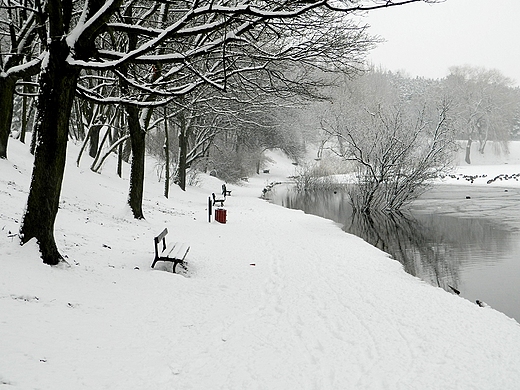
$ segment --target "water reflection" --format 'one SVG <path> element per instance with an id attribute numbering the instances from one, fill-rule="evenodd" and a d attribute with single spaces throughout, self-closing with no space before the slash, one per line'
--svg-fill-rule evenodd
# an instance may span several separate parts
<path id="1" fill-rule="evenodd" d="M 287 186 L 280 186 L 274 188 L 271 194 L 271 200 L 276 203 L 288 208 L 293 209 L 301 210 L 308 214 L 317 215 L 334 221 L 339 223 L 343 223 L 346 216 L 352 215 L 352 208 L 347 193 L 343 191 L 307 191 L 300 193 Z"/>
<path id="2" fill-rule="evenodd" d="M 443 289 L 450 291 L 449 285 L 460 289 L 460 276 L 461 268 L 476 261 L 493 262 L 497 261 L 499 253 L 512 250 L 511 245 L 511 232 L 503 229 L 488 221 L 471 218 L 458 218 L 444 215 L 418 214 L 411 215 L 395 214 L 373 214 L 369 216 L 359 213 L 354 213 L 349 217 L 344 225 L 343 229 L 362 238 L 366 241 L 391 255 L 403 264 L 405 271 Z"/>
<path id="3" fill-rule="evenodd" d="M 395 259 L 402 263 L 405 271 L 430 283 L 451 292 L 449 286 L 464 290 L 479 290 L 468 283 L 461 283 L 463 270 L 474 267 L 477 262 L 479 267 L 486 263 L 496 263 L 511 255 L 518 248 L 513 245 L 516 241 L 516 233 L 504 227 L 498 222 L 488 218 L 465 217 L 433 212 L 427 208 L 417 209 L 406 214 L 373 214 L 369 216 L 361 213 L 353 213 L 347 194 L 343 192 L 318 192 L 308 191 L 301 194 L 286 187 L 276 189 L 272 195 L 272 201 L 285 207 L 302 210 L 307 213 L 317 215 L 340 223 L 345 231 L 357 235 L 374 246 L 388 253 Z M 518 318 L 518 313 L 510 313 Z M 499 286 L 501 281 L 495 281 Z"/>
<path id="4" fill-rule="evenodd" d="M 401 214 L 378 214 L 367 215 L 360 213 L 354 213 L 348 220 L 343 229 L 362 238 L 374 246 L 392 255 L 392 257 L 402 263 L 405 271 L 442 288 L 449 289 L 448 285 L 458 287 L 458 264 L 449 261 L 452 257 L 450 246 L 446 242 L 443 232 L 436 229 L 430 229 L 422 226 L 420 222 L 412 217 Z"/>

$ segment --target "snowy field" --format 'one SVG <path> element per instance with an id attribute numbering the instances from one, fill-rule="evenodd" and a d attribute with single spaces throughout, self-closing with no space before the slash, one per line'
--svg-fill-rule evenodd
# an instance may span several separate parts
<path id="1" fill-rule="evenodd" d="M 161 196 L 163 183 L 158 183 L 153 173 L 153 162 L 149 162 L 144 205 L 145 221 L 134 221 L 125 205 L 129 180 L 116 178 L 110 161 L 100 175 L 89 171 L 86 159 L 79 169 L 74 164 L 79 148 L 71 144 L 55 234 L 58 246 L 71 266 L 50 267 L 42 264 L 33 241 L 21 248 L 16 237 L 27 193 L 32 161 L 26 147 L 11 139 L 8 161 L 0 160 L 0 242 L 0 390 L 29 389 L 51 390 L 112 389 L 132 390 L 213 389 L 519 389 L 520 377 L 520 324 L 492 308 L 482 308 L 469 301 L 429 285 L 405 273 L 400 264 L 358 238 L 344 233 L 335 223 L 259 200 L 262 189 L 271 181 L 282 180 L 295 171 L 290 162 L 278 155 L 268 174 L 260 175 L 242 186 L 227 185 L 233 195 L 226 200 L 227 224 L 207 223 L 207 200 L 211 192 L 219 192 L 222 182 L 202 175 L 200 185 L 183 192 L 173 186 L 169 200 Z M 167 238 L 191 244 L 186 266 L 179 274 L 149 268 L 153 258 L 153 238 L 166 226 L 171 231 Z M 520 172 L 520 165 L 461 167 L 461 174 L 506 173 L 503 169 Z M 461 180 L 446 180 L 460 185 Z"/>

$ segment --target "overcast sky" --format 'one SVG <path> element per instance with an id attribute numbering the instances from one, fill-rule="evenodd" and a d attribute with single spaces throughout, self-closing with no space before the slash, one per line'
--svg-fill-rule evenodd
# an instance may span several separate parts
<path id="1" fill-rule="evenodd" d="M 366 22 L 371 25 L 370 32 L 387 40 L 370 53 L 369 58 L 374 65 L 382 65 L 385 69 L 394 71 L 405 70 L 409 75 L 436 78 L 441 78 L 447 75 L 451 66 L 458 65 L 469 65 L 499 70 L 506 76 L 516 80 L 516 86 L 520 86 L 520 0 L 447 0 L 443 3 L 431 5 L 423 3 L 416 3 L 392 8 L 373 11 L 366 16 Z"/>

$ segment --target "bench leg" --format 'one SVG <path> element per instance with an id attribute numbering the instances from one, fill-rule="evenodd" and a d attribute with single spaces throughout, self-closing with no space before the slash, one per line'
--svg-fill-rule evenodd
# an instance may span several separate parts
<path id="1" fill-rule="evenodd" d="M 182 261 L 173 261 L 173 265 L 172 272 L 175 273 L 176 273 L 175 269 L 176 269 L 177 264 L 182 263 Z"/>

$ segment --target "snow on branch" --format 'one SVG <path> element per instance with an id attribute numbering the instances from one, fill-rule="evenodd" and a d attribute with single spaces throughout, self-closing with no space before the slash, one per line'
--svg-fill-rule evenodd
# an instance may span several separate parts
<path id="1" fill-rule="evenodd" d="M 4 72 L 6 76 L 15 76 L 21 78 L 27 75 L 32 75 L 37 74 L 45 57 L 45 53 L 41 53 L 37 58 L 32 59 L 32 60 L 22 64 L 14 66 L 10 68 Z"/>
<path id="2" fill-rule="evenodd" d="M 129 105 L 143 108 L 150 107 L 160 107 L 170 103 L 174 98 L 172 95 L 164 99 L 151 101 L 145 101 L 137 99 L 133 99 L 128 97 L 106 97 L 100 94 L 94 92 L 81 85 L 77 85 L 77 94 L 84 98 L 92 101 L 98 104 L 106 105 L 111 104 L 116 104 Z"/>
<path id="3" fill-rule="evenodd" d="M 332 2 L 326 1 L 326 7 L 332 11 L 349 13 L 369 11 L 396 6 L 399 6 L 417 2 L 435 3 L 445 1 L 443 0 L 410 0 L 398 1 L 384 0 L 382 1 L 374 1 L 366 5 L 360 4 L 353 6 L 345 6 L 341 3 L 337 4 L 333 4 Z"/>

